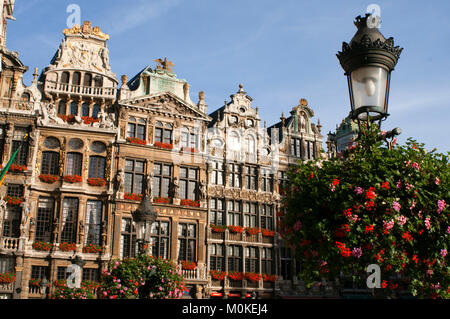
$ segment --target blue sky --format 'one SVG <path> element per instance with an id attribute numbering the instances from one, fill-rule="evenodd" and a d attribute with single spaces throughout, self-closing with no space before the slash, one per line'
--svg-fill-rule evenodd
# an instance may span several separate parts
<path id="1" fill-rule="evenodd" d="M 33 69 L 46 67 L 60 44 L 68 15 L 65 8 L 72 3 L 81 6 L 81 21 L 89 20 L 110 36 L 108 43 L 112 68 L 120 81 L 121 74 L 127 74 L 130 78 L 147 65 L 154 67 L 156 58 L 166 57 L 175 63 L 174 70 L 178 77 L 189 81 L 192 101 L 198 101 L 198 91 L 204 90 L 209 113 L 222 106 L 226 98 L 237 91 L 239 82 L 253 99 L 253 107 L 259 107 L 261 117 L 270 126 L 279 120 L 282 110 L 286 116 L 301 98 L 306 98 L 315 112 L 314 123 L 320 118 L 324 139 L 348 113 L 350 108 L 346 81 L 336 55 L 343 41 L 349 42 L 356 30 L 353 21 L 356 16 L 364 13 L 369 4 L 377 4 L 381 9 L 381 31 L 385 37 L 394 36 L 395 44 L 405 48 L 392 75 L 389 105 L 390 116 L 383 124 L 383 129 L 403 128 L 398 141 L 403 144 L 408 136 L 426 144 L 427 149 L 438 148 L 439 152 L 449 152 L 450 58 L 450 25 L 448 16 L 450 1 L 360 1 L 238 0 L 219 1 L 207 0 L 115 0 L 103 1 L 79 0 L 16 0 L 15 16 L 18 21 L 9 21 L 7 45 L 10 50 L 19 51 L 22 62 L 30 68 L 24 79 L 25 84 L 31 84 Z"/>

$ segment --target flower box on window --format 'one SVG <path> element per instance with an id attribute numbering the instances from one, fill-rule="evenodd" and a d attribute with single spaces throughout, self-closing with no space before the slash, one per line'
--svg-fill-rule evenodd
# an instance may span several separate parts
<path id="1" fill-rule="evenodd" d="M 136 201 L 141 201 L 142 199 L 142 194 L 129 193 L 125 193 L 124 195 L 124 199 Z"/>
<path id="2" fill-rule="evenodd" d="M 52 243 L 42 242 L 35 242 L 32 244 L 32 248 L 36 250 L 43 251 L 49 251 L 53 248 L 53 244 Z"/>
<path id="3" fill-rule="evenodd" d="M 94 186 L 105 186 L 106 184 L 106 183 L 105 179 L 97 177 L 95 178 L 88 178 L 87 182 L 88 182 L 89 185 Z"/>
<path id="4" fill-rule="evenodd" d="M 266 237 L 274 237 L 275 235 L 275 231 L 266 229 L 263 229 L 262 231 L 262 235 Z"/>
<path id="5" fill-rule="evenodd" d="M 25 165 L 12 164 L 9 169 L 9 171 L 14 172 L 23 172 L 27 170 L 27 166 Z"/>
<path id="6" fill-rule="evenodd" d="M 84 124 L 89 125 L 96 122 L 100 122 L 99 121 L 98 117 L 97 119 L 92 117 L 87 116 L 83 116 L 81 117 L 82 119 Z"/>
<path id="7" fill-rule="evenodd" d="M 57 116 L 63 120 L 65 122 L 70 123 L 70 124 L 75 122 L 75 116 L 73 115 L 67 115 L 57 114 Z"/>
<path id="8" fill-rule="evenodd" d="M 180 201 L 180 205 L 184 206 L 199 207 L 199 201 L 196 201 L 188 199 L 183 199 Z"/>
<path id="9" fill-rule="evenodd" d="M 181 260 L 182 269 L 189 270 L 195 270 L 197 266 L 195 262 L 193 262 Z"/>
<path id="10" fill-rule="evenodd" d="M 273 275 L 263 274 L 263 278 L 264 282 L 275 282 L 277 278 L 277 275 Z"/>
<path id="11" fill-rule="evenodd" d="M 230 231 L 234 233 L 242 233 L 244 230 L 245 229 L 241 226 L 227 225 L 229 226 L 227 226 Z"/>
<path id="12" fill-rule="evenodd" d="M 59 176 L 55 175 L 43 174 L 42 173 L 39 177 L 41 181 L 45 183 L 52 184 L 58 181 L 59 180 Z"/>
<path id="13" fill-rule="evenodd" d="M 163 197 L 155 197 L 154 199 L 153 197 L 153 202 L 156 203 L 158 203 L 169 204 L 171 200 L 169 199 L 171 198 Z"/>
<path id="14" fill-rule="evenodd" d="M 244 277 L 243 273 L 235 271 L 230 271 L 232 272 L 229 272 L 227 276 L 228 276 L 229 279 L 235 281 L 239 281 L 243 279 Z"/>
<path id="15" fill-rule="evenodd" d="M 225 232 L 225 231 L 227 228 L 227 226 L 223 225 L 211 225 L 211 230 L 216 233 L 221 233 Z"/>
<path id="16" fill-rule="evenodd" d="M 214 280 L 218 280 L 220 281 L 224 280 L 225 276 L 226 278 L 227 273 L 223 271 L 213 270 L 210 271 L 211 276 Z"/>
<path id="17" fill-rule="evenodd" d="M 179 149 L 183 152 L 198 153 L 199 153 L 199 150 L 195 148 L 191 147 L 186 147 L 184 146 Z"/>
<path id="18" fill-rule="evenodd" d="M 24 198 L 23 197 L 13 196 L 8 196 L 10 195 L 6 196 L 6 201 L 9 205 L 14 206 L 18 206 L 23 203 Z"/>
<path id="19" fill-rule="evenodd" d="M 248 272 L 246 273 L 245 274 L 245 278 L 250 281 L 252 282 L 256 282 L 260 281 L 260 280 L 262 277 L 262 275 L 257 273 Z"/>
<path id="20" fill-rule="evenodd" d="M 146 141 L 135 137 L 127 137 L 126 141 L 129 143 L 142 145 L 146 145 L 147 143 Z"/>
<path id="21" fill-rule="evenodd" d="M 8 284 L 14 282 L 16 278 L 16 274 L 14 273 L 7 272 L 5 273 L 0 273 L 0 284 Z"/>
<path id="22" fill-rule="evenodd" d="M 31 278 L 29 282 L 30 286 L 40 287 L 41 279 L 35 279 Z"/>
<path id="23" fill-rule="evenodd" d="M 261 232 L 261 229 L 252 227 L 246 227 L 245 230 L 248 235 L 256 235 Z"/>
<path id="24" fill-rule="evenodd" d="M 78 248 L 77 247 L 76 243 L 72 243 L 70 244 L 66 242 L 64 242 L 60 244 L 59 247 L 60 250 L 66 252 L 70 251 L 74 251 Z"/>
<path id="25" fill-rule="evenodd" d="M 82 248 L 83 253 L 98 253 L 103 251 L 103 248 L 101 246 L 94 244 L 90 244 Z"/>
<path id="26" fill-rule="evenodd" d="M 160 148 L 172 150 L 173 148 L 173 144 L 166 143 L 160 142 L 155 142 L 154 145 L 155 147 L 159 147 Z"/>
<path id="27" fill-rule="evenodd" d="M 64 176 L 64 181 L 70 183 L 77 183 L 82 182 L 82 177 L 78 175 L 68 175 Z"/>

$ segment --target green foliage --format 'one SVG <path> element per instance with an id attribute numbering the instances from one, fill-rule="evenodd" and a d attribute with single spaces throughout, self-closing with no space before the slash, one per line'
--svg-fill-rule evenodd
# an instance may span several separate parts
<path id="1" fill-rule="evenodd" d="M 362 131 L 360 138 L 349 150 L 328 161 L 312 161 L 293 167 L 288 174 L 290 185 L 284 201 L 285 211 L 279 213 L 279 231 L 291 247 L 296 247 L 296 255 L 303 260 L 300 276 L 309 286 L 323 278 L 334 279 L 342 273 L 353 276 L 364 284 L 367 276 L 366 269 L 369 264 L 378 264 L 382 271 L 382 292 L 386 294 L 395 289 L 406 288 L 415 295 L 426 298 L 435 297 L 448 298 L 450 294 L 449 285 L 450 281 L 448 261 L 449 238 L 450 234 L 448 206 L 449 200 L 449 176 L 448 155 L 425 151 L 424 145 L 409 138 L 405 146 L 396 146 L 389 150 L 379 139 L 380 131 L 373 127 Z M 395 281 L 397 273 L 404 281 Z"/>
<path id="2" fill-rule="evenodd" d="M 104 270 L 102 278 L 102 290 L 101 295 L 106 298 L 115 299 L 132 299 L 136 298 L 143 299 L 153 298 L 158 299 L 181 298 L 185 289 L 183 276 L 178 272 L 174 263 L 168 260 L 153 257 L 145 255 L 141 255 L 135 258 L 126 258 L 122 260 L 115 260 L 110 263 L 107 270 Z"/>

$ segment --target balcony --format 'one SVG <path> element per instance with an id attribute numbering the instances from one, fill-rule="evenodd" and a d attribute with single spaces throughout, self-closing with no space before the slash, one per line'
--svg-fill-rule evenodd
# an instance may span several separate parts
<path id="1" fill-rule="evenodd" d="M 204 264 L 198 264 L 196 268 L 192 270 L 182 268 L 182 264 L 178 264 L 177 267 L 177 271 L 181 271 L 182 276 L 188 281 L 206 281 L 209 279 L 207 278 L 206 265 Z"/>
<path id="2" fill-rule="evenodd" d="M 78 95 L 90 97 L 111 99 L 115 99 L 117 90 L 116 88 L 108 87 L 99 87 L 83 86 L 52 81 L 47 80 L 45 83 L 45 91 L 51 93 Z"/>
<path id="3" fill-rule="evenodd" d="M 0 249 L 2 249 L 12 251 L 16 251 L 19 249 L 20 243 L 20 238 L 2 237 L 0 243 Z"/>
<path id="4" fill-rule="evenodd" d="M 30 111 L 34 109 L 34 106 L 35 102 L 28 101 L 17 99 L 4 98 L 0 98 L 0 108 L 9 109 L 19 110 L 24 111 Z"/>
<path id="5" fill-rule="evenodd" d="M 0 294 L 13 294 L 14 286 L 14 282 L 10 283 L 0 284 Z"/>

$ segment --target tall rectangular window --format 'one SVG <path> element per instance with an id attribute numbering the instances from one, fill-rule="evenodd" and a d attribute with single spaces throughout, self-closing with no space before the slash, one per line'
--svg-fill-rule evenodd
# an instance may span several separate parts
<path id="1" fill-rule="evenodd" d="M 41 174 L 50 175 L 59 175 L 59 153 L 56 152 L 46 151 L 42 153 Z"/>
<path id="2" fill-rule="evenodd" d="M 292 275 L 292 271 L 293 261 L 292 254 L 290 249 L 286 247 L 281 247 L 280 252 L 280 264 L 281 268 L 280 269 L 280 273 L 281 277 L 285 280 L 287 280 L 291 279 Z"/>
<path id="3" fill-rule="evenodd" d="M 3 158 L 4 152 L 5 141 L 6 135 L 6 125 L 0 125 L 0 160 L 4 159 Z"/>
<path id="4" fill-rule="evenodd" d="M 255 167 L 250 166 L 246 166 L 244 167 L 245 179 L 245 187 L 248 189 L 252 190 L 256 190 L 257 186 L 257 168 Z"/>
<path id="5" fill-rule="evenodd" d="M 35 241 L 51 242 L 51 234 L 52 224 L 54 209 L 54 199 L 50 197 L 39 197 L 38 204 L 36 219 L 36 224 Z"/>
<path id="6" fill-rule="evenodd" d="M 269 169 L 261 169 L 261 181 L 262 185 L 261 186 L 261 190 L 267 192 L 273 192 L 273 189 L 272 176 Z"/>
<path id="7" fill-rule="evenodd" d="M 240 170 L 239 165 L 234 163 L 230 163 L 229 165 L 228 163 L 228 185 L 231 187 L 240 187 Z"/>
<path id="8" fill-rule="evenodd" d="M 291 138 L 291 155 L 297 157 L 302 157 L 302 150 L 301 143 L 301 139 L 297 138 Z"/>
<path id="9" fill-rule="evenodd" d="M 102 207 L 103 206 L 102 201 L 98 200 L 87 200 L 87 207 L 85 223 L 86 231 L 85 244 L 87 245 L 91 244 L 100 245 L 101 229 Z"/>
<path id="10" fill-rule="evenodd" d="M 274 273 L 273 260 L 273 249 L 264 247 L 263 249 L 262 247 L 261 253 L 262 273 L 268 274 L 272 274 Z"/>
<path id="11" fill-rule="evenodd" d="M 3 237 L 15 238 L 19 238 L 20 236 L 20 224 L 21 220 L 22 208 L 20 207 L 14 206 L 10 207 L 8 206 L 6 211 L 3 217 L 3 224 L 2 231 Z"/>
<path id="12" fill-rule="evenodd" d="M 246 247 L 245 250 L 245 271 L 248 272 L 259 273 L 259 269 L 258 260 L 259 259 L 258 255 L 258 248 L 256 247 Z"/>
<path id="13" fill-rule="evenodd" d="M 45 266 L 37 266 L 33 265 L 31 268 L 31 279 L 43 279 L 45 276 L 48 280 L 49 278 L 49 267 Z"/>
<path id="14" fill-rule="evenodd" d="M 63 207 L 61 225 L 61 231 L 60 242 L 75 243 L 76 241 L 77 230 L 78 214 L 78 210 L 79 202 L 78 198 L 65 197 L 63 200 Z"/>
<path id="15" fill-rule="evenodd" d="M 106 158 L 101 156 L 90 156 L 89 159 L 89 170 L 88 177 L 91 178 L 105 178 L 105 174 Z"/>
<path id="16" fill-rule="evenodd" d="M 131 159 L 126 159 L 125 166 L 125 180 L 124 184 L 125 192 L 128 193 L 143 194 L 143 186 L 144 178 L 145 162 L 143 161 Z"/>
<path id="17" fill-rule="evenodd" d="M 178 260 L 192 261 L 196 261 L 196 225 L 187 223 L 180 223 L 178 226 Z"/>
<path id="18" fill-rule="evenodd" d="M 67 267 L 62 266 L 58 266 L 57 269 L 57 273 L 56 280 L 66 280 L 69 275 L 69 273 L 67 271 Z"/>
<path id="19" fill-rule="evenodd" d="M 243 227 L 257 227 L 257 204 L 255 203 L 247 203 L 247 202 L 243 204 L 244 223 Z"/>
<path id="20" fill-rule="evenodd" d="M 224 183 L 224 176 L 223 178 L 224 172 L 223 167 L 223 163 L 219 162 L 212 162 L 211 165 L 212 169 L 211 174 L 211 184 L 214 185 L 223 185 Z"/>
<path id="21" fill-rule="evenodd" d="M 152 224 L 151 231 L 151 252 L 152 256 L 159 257 L 166 259 L 170 258 L 169 257 L 170 237 L 170 233 L 169 222 L 165 221 L 157 221 Z"/>
<path id="22" fill-rule="evenodd" d="M 288 181 L 287 172 L 283 171 L 278 171 L 278 179 L 279 191 L 282 192 L 283 192 L 286 187 L 287 187 L 288 183 Z"/>
<path id="23" fill-rule="evenodd" d="M 65 175 L 76 175 L 81 176 L 82 168 L 82 159 L 83 157 L 81 153 L 77 153 L 69 152 L 67 155 L 66 160 Z"/>
<path id="24" fill-rule="evenodd" d="M 21 145 L 21 148 L 17 154 L 13 161 L 14 164 L 21 165 L 26 165 L 27 163 L 29 144 L 28 139 L 24 140 L 25 134 L 29 133 L 27 128 L 16 127 L 14 130 L 12 145 L 11 150 L 11 156 Z"/>
<path id="25" fill-rule="evenodd" d="M 273 230 L 274 225 L 273 222 L 273 207 L 272 205 L 262 204 L 260 207 L 260 223 L 261 227 L 266 229 Z"/>
<path id="26" fill-rule="evenodd" d="M 127 125 L 127 137 L 134 138 L 138 138 L 142 140 L 146 140 L 145 131 L 146 133 L 146 120 L 141 118 L 136 118 L 132 116 L 130 116 Z"/>
<path id="27" fill-rule="evenodd" d="M 180 167 L 180 191 L 179 195 L 181 199 L 187 199 L 196 200 L 197 198 L 196 193 L 198 178 L 198 169 L 196 168 L 184 167 Z"/>
<path id="28" fill-rule="evenodd" d="M 122 259 L 126 257 L 133 258 L 136 256 L 137 249 L 136 240 L 136 231 L 131 218 L 122 218 L 121 231 L 121 241 L 120 256 Z"/>
<path id="29" fill-rule="evenodd" d="M 240 226 L 241 224 L 241 220 L 242 216 L 241 211 L 241 202 L 237 201 L 230 200 L 228 201 L 227 202 L 227 224 L 230 225 Z"/>
<path id="30" fill-rule="evenodd" d="M 236 271 L 241 272 L 242 270 L 242 257 L 243 259 L 242 252 L 242 246 L 233 245 L 229 245 L 228 247 L 227 245 L 227 264 L 228 268 L 227 270 L 228 272 L 232 271 Z"/>
<path id="31" fill-rule="evenodd" d="M 172 134 L 173 128 L 171 124 L 167 123 L 163 123 L 158 121 L 155 125 L 155 131 L 154 142 L 160 142 L 168 144 L 172 144 Z"/>
<path id="32" fill-rule="evenodd" d="M 210 269 L 213 270 L 225 271 L 224 256 L 224 246 L 220 244 L 210 244 L 209 247 L 209 261 Z"/>
<path id="33" fill-rule="evenodd" d="M 169 189 L 172 176 L 172 165 L 168 164 L 159 163 L 155 163 L 154 165 L 152 195 L 153 193 L 153 197 L 169 197 Z"/>
<path id="34" fill-rule="evenodd" d="M 209 222 L 210 224 L 219 225 L 223 225 L 224 221 L 224 199 L 212 198 L 210 200 L 210 205 Z"/>

